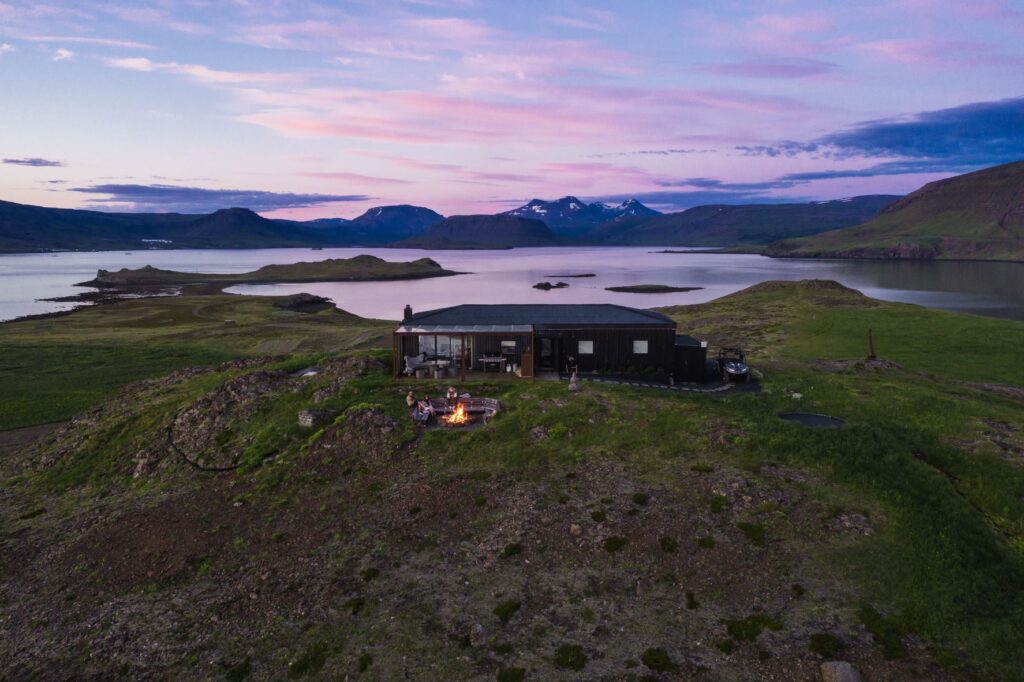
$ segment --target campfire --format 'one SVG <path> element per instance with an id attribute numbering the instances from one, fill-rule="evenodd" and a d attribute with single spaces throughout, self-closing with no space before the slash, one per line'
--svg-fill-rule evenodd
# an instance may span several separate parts
<path id="1" fill-rule="evenodd" d="M 470 413 L 466 410 L 464 404 L 459 402 L 454 410 L 448 414 L 440 416 L 443 424 L 450 427 L 455 426 L 459 426 L 467 424 L 472 420 Z"/>

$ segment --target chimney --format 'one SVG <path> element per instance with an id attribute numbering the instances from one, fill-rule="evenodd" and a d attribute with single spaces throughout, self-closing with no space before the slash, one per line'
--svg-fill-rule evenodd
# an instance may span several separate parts
<path id="1" fill-rule="evenodd" d="M 409 321 L 413 314 L 412 305 L 406 304 L 404 308 L 403 315 L 403 322 Z"/>

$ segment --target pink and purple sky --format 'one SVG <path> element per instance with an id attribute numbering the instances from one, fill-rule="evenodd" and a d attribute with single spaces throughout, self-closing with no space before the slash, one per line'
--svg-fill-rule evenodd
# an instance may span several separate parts
<path id="1" fill-rule="evenodd" d="M 437 0 L 317 2 L 274 0 L 36 1 L 0 0 L 0 199 L 40 205 L 125 210 L 202 212 L 239 204 L 279 218 L 354 217 L 370 206 L 399 203 L 426 205 L 444 214 L 501 212 L 536 197 L 552 199 L 568 194 L 611 202 L 634 196 L 663 211 L 699 204 L 822 199 L 873 193 L 906 193 L 931 180 L 1024 157 L 1024 0 L 866 0 L 858 3 L 793 0 L 765 2 L 620 2 Z"/>

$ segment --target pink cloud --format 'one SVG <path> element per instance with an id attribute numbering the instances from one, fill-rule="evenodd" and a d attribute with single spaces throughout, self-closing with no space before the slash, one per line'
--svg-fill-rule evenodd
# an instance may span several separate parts
<path id="1" fill-rule="evenodd" d="M 373 185 L 406 184 L 410 184 L 410 181 L 396 178 L 387 178 L 342 171 L 337 172 L 321 171 L 305 171 L 297 174 L 303 177 L 331 180 L 338 180 L 357 183 Z"/>
<path id="2" fill-rule="evenodd" d="M 107 65 L 114 68 L 143 72 L 164 71 L 188 76 L 203 83 L 227 85 L 251 83 L 281 83 L 297 80 L 298 76 L 288 73 L 246 72 L 228 71 L 213 69 L 202 65 L 190 64 L 181 64 L 174 62 L 156 62 L 144 57 L 129 57 L 108 59 L 104 60 Z"/>

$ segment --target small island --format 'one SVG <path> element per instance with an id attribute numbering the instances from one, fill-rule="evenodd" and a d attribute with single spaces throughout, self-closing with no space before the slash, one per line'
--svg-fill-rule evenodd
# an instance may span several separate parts
<path id="1" fill-rule="evenodd" d="M 587 278 L 596 277 L 596 273 L 583 273 L 581 274 L 567 274 L 545 275 L 545 277 L 562 279 L 567 278 Z"/>
<path id="2" fill-rule="evenodd" d="M 533 288 L 546 291 L 553 289 L 558 289 L 565 288 L 569 287 L 569 284 L 561 281 L 554 284 L 550 282 L 546 281 L 544 282 L 540 282 L 534 285 L 533 284 Z"/>
<path id="3" fill-rule="evenodd" d="M 347 259 L 329 259 L 324 261 L 265 266 L 251 272 L 228 274 L 189 273 L 156 268 L 148 265 L 138 269 L 123 269 L 116 271 L 98 270 L 96 278 L 78 285 L 103 289 L 112 288 L 157 287 L 209 284 L 222 285 L 359 281 L 378 281 L 416 279 L 457 275 L 462 273 L 447 270 L 429 257 L 406 262 L 390 262 L 371 255 L 360 255 Z"/>
<path id="4" fill-rule="evenodd" d="M 636 293 L 651 294 L 679 292 L 688 292 L 703 289 L 703 287 L 679 287 L 660 284 L 641 284 L 633 285 L 608 287 L 604 288 L 608 291 L 627 293 Z"/>

